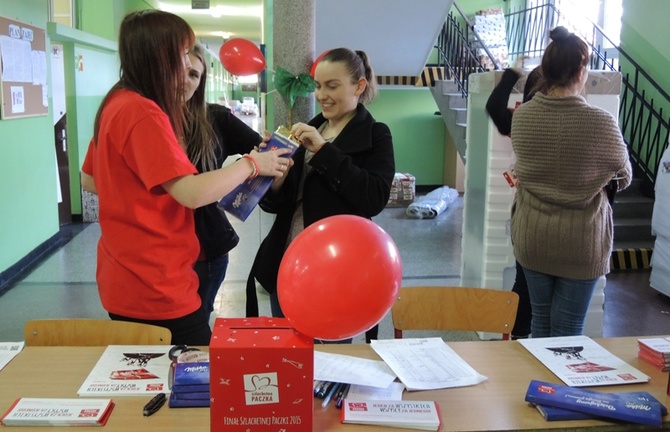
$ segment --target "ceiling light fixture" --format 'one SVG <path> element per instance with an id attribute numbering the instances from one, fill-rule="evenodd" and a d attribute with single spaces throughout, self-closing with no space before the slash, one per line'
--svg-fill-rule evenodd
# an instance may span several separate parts
<path id="1" fill-rule="evenodd" d="M 218 6 L 208 9 L 193 9 L 188 5 L 179 5 L 171 3 L 162 2 L 158 1 L 158 9 L 179 15 L 194 14 L 206 14 L 210 15 L 216 13 L 221 15 L 219 16 L 237 16 L 258 17 L 262 17 L 263 13 L 263 7 L 261 6 L 242 7 L 226 6 Z"/>
<path id="2" fill-rule="evenodd" d="M 210 7 L 210 1 L 208 0 L 191 0 L 191 8 L 194 9 L 209 9 Z"/>
<path id="3" fill-rule="evenodd" d="M 224 39 L 229 39 L 232 35 L 232 33 L 228 32 L 219 31 L 216 31 L 209 33 L 214 36 L 218 36 Z"/>

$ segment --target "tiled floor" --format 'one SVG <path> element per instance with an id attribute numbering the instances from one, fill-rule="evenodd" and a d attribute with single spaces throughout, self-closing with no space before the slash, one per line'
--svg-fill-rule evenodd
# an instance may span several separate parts
<path id="1" fill-rule="evenodd" d="M 95 276 L 96 244 L 100 234 L 98 224 L 76 224 L 62 228 L 65 236 L 75 234 L 69 242 L 42 262 L 29 274 L 0 296 L 0 341 L 23 341 L 23 326 L 28 319 L 47 317 L 79 317 L 108 318 L 101 306 L 96 289 Z M 446 211 L 434 219 L 417 220 L 408 218 L 402 209 L 386 209 L 374 220 L 396 241 L 403 263 L 403 285 L 458 285 L 460 269 L 462 210 L 462 198 L 458 198 Z M 670 334 L 670 299 L 657 293 L 648 285 L 649 271 L 623 271 L 608 275 L 605 296 L 603 336 L 614 336 Z M 257 209 L 246 222 L 233 221 L 241 239 L 239 246 L 231 252 L 231 261 L 226 279 L 217 299 L 215 312 L 221 316 L 244 317 L 244 288 L 251 262 L 261 240 L 269 228 L 271 218 Z M 392 327 L 388 314 L 380 324 L 380 338 L 392 338 Z M 475 333 L 450 332 L 438 334 L 448 340 L 477 338 Z M 269 314 L 268 296 L 260 294 L 261 314 Z M 354 342 L 363 342 L 363 337 L 356 337 Z M 435 334 L 427 331 L 420 336 Z"/>

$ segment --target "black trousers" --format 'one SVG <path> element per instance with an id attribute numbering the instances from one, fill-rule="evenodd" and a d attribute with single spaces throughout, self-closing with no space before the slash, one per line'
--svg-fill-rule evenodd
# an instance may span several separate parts
<path id="1" fill-rule="evenodd" d="M 125 321 L 149 324 L 167 328 L 172 332 L 172 337 L 171 344 L 176 345 L 203 345 L 208 346 L 211 338 L 211 332 L 208 315 L 203 308 L 200 308 L 192 313 L 182 317 L 168 320 L 147 320 L 128 317 L 109 313 L 110 318 L 113 320 Z"/>

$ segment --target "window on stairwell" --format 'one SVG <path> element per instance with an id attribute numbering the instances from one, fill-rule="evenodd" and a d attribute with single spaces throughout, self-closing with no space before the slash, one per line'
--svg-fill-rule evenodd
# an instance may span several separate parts
<path id="1" fill-rule="evenodd" d="M 568 21 L 574 23 L 574 30 L 581 35 L 593 46 L 599 49 L 608 61 L 612 61 L 615 67 L 618 68 L 618 53 L 617 48 L 620 43 L 620 38 L 622 7 L 622 0 L 573 0 L 556 0 L 558 10 L 567 17 Z"/>
<path id="2" fill-rule="evenodd" d="M 581 36 L 593 46 L 599 48 L 604 54 L 608 60 L 613 59 L 615 68 L 618 64 L 618 53 L 616 49 L 620 43 L 620 37 L 622 10 L 622 0 L 528 0 L 528 7 L 533 7 L 545 5 L 552 5 L 561 13 L 556 25 L 562 25 Z"/>

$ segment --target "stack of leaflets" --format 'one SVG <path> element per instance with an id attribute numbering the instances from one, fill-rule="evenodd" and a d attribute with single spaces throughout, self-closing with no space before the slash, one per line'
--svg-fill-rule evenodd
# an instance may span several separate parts
<path id="1" fill-rule="evenodd" d="M 558 337 L 521 339 L 517 341 L 523 346 L 568 386 L 575 387 L 612 385 L 648 382 L 651 378 L 612 354 L 587 336 L 570 336 L 568 337 Z"/>
<path id="2" fill-rule="evenodd" d="M 102 426 L 107 422 L 115 403 L 110 399 L 87 399 L 29 398 L 18 398 L 0 419 L 0 423 L 6 426 Z"/>
<path id="3" fill-rule="evenodd" d="M 664 372 L 670 370 L 670 338 L 647 338 L 643 339 L 638 339 L 638 357 L 643 360 L 653 365 Z"/>
<path id="4" fill-rule="evenodd" d="M 346 399 L 342 407 L 341 416 L 342 423 L 358 424 L 434 431 L 438 431 L 441 425 L 441 419 L 439 407 L 435 401 L 397 401 L 375 400 L 354 400 Z"/>
<path id="5" fill-rule="evenodd" d="M 551 383 L 533 380 L 529 386 L 524 400 L 541 407 L 537 409 L 549 420 L 560 420 L 594 418 L 609 419 L 660 427 L 662 423 L 662 416 L 667 415 L 667 410 L 660 402 L 647 392 L 634 392 L 608 393 L 572 387 Z M 568 417 L 570 411 L 581 413 Z M 584 414 L 588 415 L 593 417 L 585 417 Z"/>
<path id="6" fill-rule="evenodd" d="M 196 362 L 194 363 L 176 363 L 174 373 L 169 401 L 169 408 L 188 407 L 210 407 L 210 379 L 209 362 Z"/>
<path id="7" fill-rule="evenodd" d="M 168 378 L 171 362 L 168 352 L 172 346 L 154 345 L 110 345 L 106 349 L 78 391 L 78 396 L 134 396 L 153 395 L 166 392 L 168 388 Z"/>

